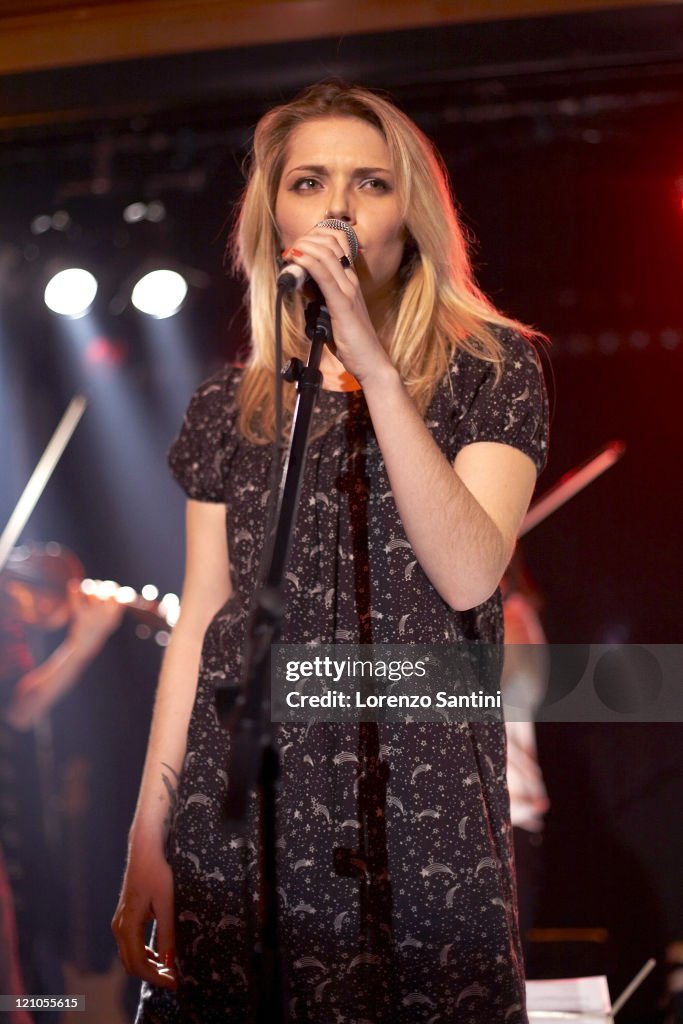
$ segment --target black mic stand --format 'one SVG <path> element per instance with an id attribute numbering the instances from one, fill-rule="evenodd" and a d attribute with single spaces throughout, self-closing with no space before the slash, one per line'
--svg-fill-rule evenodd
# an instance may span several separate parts
<path id="1" fill-rule="evenodd" d="M 276 816 L 276 798 L 280 766 L 270 714 L 270 648 L 280 637 L 285 609 L 283 583 L 295 525 L 312 418 L 322 381 L 319 367 L 324 343 L 332 341 L 331 320 L 318 287 L 315 297 L 306 307 L 306 333 L 311 343 L 307 365 L 296 359 L 291 360 L 283 372 L 285 379 L 296 383 L 298 392 L 288 450 L 279 491 L 276 515 L 259 587 L 253 597 L 244 650 L 242 676 L 239 684 L 218 685 L 214 694 L 219 722 L 232 734 L 225 815 L 234 829 L 244 830 L 249 790 L 257 789 L 260 812 L 260 862 L 259 937 L 256 945 L 252 977 L 253 1024 L 286 1024 L 288 1012 L 279 941 L 279 911 L 277 899 Z"/>

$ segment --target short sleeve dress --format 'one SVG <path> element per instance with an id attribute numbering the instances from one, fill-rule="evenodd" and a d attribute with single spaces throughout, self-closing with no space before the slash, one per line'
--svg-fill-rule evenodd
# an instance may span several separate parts
<path id="1" fill-rule="evenodd" d="M 496 723 L 377 723 L 370 734 L 362 724 L 282 724 L 278 740 L 283 769 L 278 810 L 279 895 L 287 1005 L 291 1021 L 309 1024 L 504 1024 L 526 1022 L 521 955 L 516 921 L 503 726 Z M 255 939 L 258 859 L 255 805 L 245 834 L 231 834 L 221 815 L 226 790 L 229 738 L 216 722 L 214 684 L 239 675 L 245 624 L 260 557 L 269 492 L 270 449 L 244 441 L 236 428 L 236 396 L 241 370 L 227 366 L 196 390 L 170 457 L 171 470 L 191 499 L 225 503 L 233 594 L 207 628 L 168 855 L 175 877 L 176 944 L 180 985 L 176 994 L 143 986 L 138 1024 L 248 1022 L 251 955 Z M 453 611 L 431 587 L 405 535 L 362 393 L 322 391 L 316 412 L 288 575 L 283 643 L 452 643 L 464 640 L 502 641 L 500 595 L 465 613 Z M 450 462 L 464 445 L 487 440 L 515 446 L 542 468 L 547 444 L 547 404 L 535 349 L 513 332 L 501 332 L 505 361 L 497 384 L 492 366 L 465 353 L 455 354 L 424 418 L 435 440 Z M 359 777 L 374 773 L 384 778 L 383 800 L 369 809 L 370 843 L 382 847 L 382 878 L 371 877 L 379 862 L 363 863 L 356 872 L 341 871 L 335 850 L 355 850 L 359 831 Z"/>

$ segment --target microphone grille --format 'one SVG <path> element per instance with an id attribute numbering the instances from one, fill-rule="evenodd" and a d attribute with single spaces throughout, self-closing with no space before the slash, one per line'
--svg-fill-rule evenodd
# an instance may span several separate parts
<path id="1" fill-rule="evenodd" d="M 352 264 L 354 263 L 358 254 L 358 240 L 354 230 L 347 222 L 336 218 L 331 218 L 319 222 L 316 226 L 329 228 L 342 231 L 346 234 L 349 246 L 349 256 Z"/>

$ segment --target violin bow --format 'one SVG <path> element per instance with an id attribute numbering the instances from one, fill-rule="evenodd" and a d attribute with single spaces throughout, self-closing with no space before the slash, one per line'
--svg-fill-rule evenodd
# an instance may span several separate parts
<path id="1" fill-rule="evenodd" d="M 44 490 L 87 406 L 87 398 L 79 394 L 73 397 L 40 458 L 17 503 L 0 537 L 0 572 L 4 567 L 10 553 L 28 521 Z"/>
<path id="2" fill-rule="evenodd" d="M 523 521 L 518 535 L 520 539 L 577 494 L 618 461 L 623 455 L 626 449 L 625 443 L 621 441 L 609 441 L 593 456 L 566 473 L 530 507 Z"/>

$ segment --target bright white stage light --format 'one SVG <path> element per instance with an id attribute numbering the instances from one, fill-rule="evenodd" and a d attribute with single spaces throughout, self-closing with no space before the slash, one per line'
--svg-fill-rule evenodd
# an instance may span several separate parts
<path id="1" fill-rule="evenodd" d="M 143 276 L 136 284 L 133 290 L 131 299 L 134 306 L 142 312 L 157 319 L 167 318 L 175 314 L 180 308 L 186 296 L 188 289 L 187 283 L 180 273 L 170 270 L 155 270 Z"/>
<path id="2" fill-rule="evenodd" d="M 98 287 L 97 281 L 91 273 L 83 269 L 77 268 L 69 268 L 54 275 L 47 284 L 44 294 L 44 301 L 50 310 L 60 315 L 76 318 L 84 315 L 90 308 L 95 298 Z"/>
<path id="3" fill-rule="evenodd" d="M 123 211 L 123 219 L 128 223 L 137 223 L 145 218 L 147 210 L 146 204 L 139 202 L 135 202 L 128 205 Z"/>

